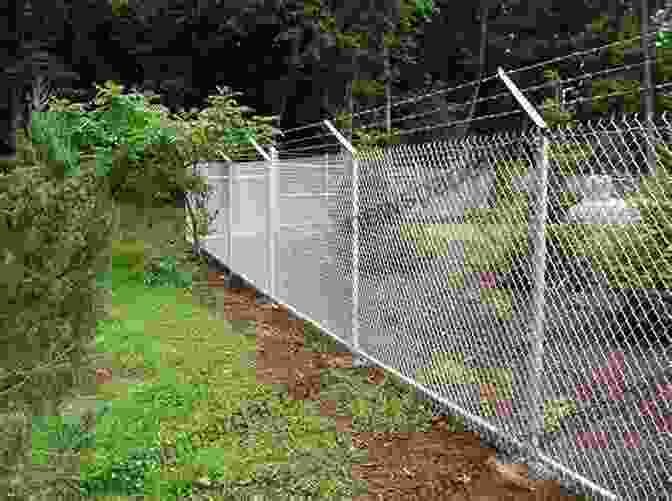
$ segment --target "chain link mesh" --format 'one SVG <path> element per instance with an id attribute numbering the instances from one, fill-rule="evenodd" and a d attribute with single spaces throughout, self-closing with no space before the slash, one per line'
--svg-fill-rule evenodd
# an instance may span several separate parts
<path id="1" fill-rule="evenodd" d="M 349 155 L 275 161 L 279 183 L 279 222 L 276 264 L 279 278 L 274 296 L 343 341 L 462 409 L 465 416 L 480 416 L 503 435 L 537 447 L 534 460 L 556 464 L 626 499 L 651 499 L 670 488 L 672 445 L 671 293 L 672 269 L 672 159 L 670 123 L 665 118 L 645 123 L 631 118 L 555 129 L 548 134 L 545 160 L 537 134 L 499 134 L 456 141 L 397 146 Z M 255 241 L 263 250 L 265 205 L 241 190 L 233 201 L 237 226 L 253 233 L 260 228 Z M 251 252 L 234 228 L 232 270 L 264 282 L 263 254 Z M 539 167 L 544 160 L 548 166 L 546 211 L 540 211 Z M 540 408 L 530 407 L 530 390 L 537 382 L 541 397 Z M 538 381 L 533 370 L 534 350 L 543 357 Z M 541 237 L 545 246 L 545 263 L 534 259 Z M 354 229 L 358 229 L 357 267 L 353 258 Z M 249 197 L 246 210 L 237 210 L 244 196 Z M 353 345 L 354 324 L 358 330 L 358 346 Z M 544 329 L 533 327 L 541 317 Z M 358 208 L 353 202 L 357 182 Z M 541 417 L 542 430 L 533 426 Z"/>

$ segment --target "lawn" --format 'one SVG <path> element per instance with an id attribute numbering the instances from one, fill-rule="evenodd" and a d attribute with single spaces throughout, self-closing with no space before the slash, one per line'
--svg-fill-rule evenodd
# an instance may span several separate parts
<path id="1" fill-rule="evenodd" d="M 74 449 L 81 456 L 81 490 L 92 499 L 127 499 L 110 497 L 140 495 L 163 500 L 189 498 L 196 484 L 218 483 L 222 499 L 247 499 L 250 494 L 265 493 L 275 500 L 292 495 L 323 499 L 352 497 L 356 490 L 348 465 L 366 461 L 367 453 L 353 447 L 351 437 L 335 431 L 335 419 L 321 415 L 319 401 L 289 399 L 282 385 L 258 384 L 256 365 L 257 342 L 253 323 L 234 322 L 237 327 L 213 314 L 212 308 L 195 299 L 192 289 L 169 286 L 147 287 L 139 275 L 131 273 L 123 256 L 116 256 L 113 261 L 111 318 L 99 322 L 95 346 L 100 382 L 90 390 L 98 403 L 95 430 L 89 435 L 77 431 L 77 421 L 57 420 L 50 426 L 37 427 L 33 439 L 35 460 L 46 457 L 46 451 Z M 339 407 L 358 406 L 362 423 L 384 410 L 377 391 L 359 390 L 360 399 L 353 399 L 349 392 L 340 395 Z M 363 385 L 367 376 L 349 370 L 347 387 Z M 314 349 L 334 349 L 323 336 L 312 334 Z M 422 420 L 418 405 L 410 422 Z M 400 415 L 389 422 L 406 422 Z M 394 406 L 402 408 L 400 399 Z"/>
<path id="2" fill-rule="evenodd" d="M 195 266 L 188 256 L 187 246 L 169 245 L 175 229 L 154 224 L 151 230 L 135 232 L 150 240 L 151 249 L 164 249 L 169 257 L 176 258 L 177 271 L 192 275 L 192 285 L 147 285 L 148 275 L 134 271 L 127 247 L 115 242 L 109 317 L 100 321 L 92 351 L 97 356 L 91 367 L 97 378 L 62 407 L 61 417 L 35 422 L 32 439 L 34 463 L 54 462 L 67 455 L 76 460 L 76 482 L 69 483 L 84 499 L 116 501 L 131 499 L 247 500 L 326 499 L 373 501 L 381 499 L 458 499 L 487 496 L 491 499 L 550 500 L 578 499 L 564 493 L 553 481 L 532 483 L 497 466 L 494 449 L 484 447 L 477 435 L 464 431 L 459 420 L 447 415 L 435 416 L 431 406 L 394 377 L 377 368 L 352 368 L 352 356 L 308 322 L 289 320 L 285 309 L 256 303 L 252 289 L 228 289 L 217 283 L 210 268 Z M 88 410 L 96 416 L 92 421 L 81 417 Z"/>

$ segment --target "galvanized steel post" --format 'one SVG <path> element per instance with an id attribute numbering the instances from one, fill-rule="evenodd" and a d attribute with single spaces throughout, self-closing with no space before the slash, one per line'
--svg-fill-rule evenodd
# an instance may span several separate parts
<path id="1" fill-rule="evenodd" d="M 329 120 L 324 120 L 324 123 L 349 153 L 348 157 L 349 173 L 352 179 L 353 197 L 353 203 L 351 219 L 352 223 L 352 333 L 352 347 L 355 351 L 359 351 L 359 318 L 358 314 L 359 310 L 359 171 L 358 162 L 355 157 L 356 151 L 352 145 L 333 125 Z"/>
<path id="2" fill-rule="evenodd" d="M 269 280 L 268 289 L 268 293 L 270 297 L 275 297 L 277 290 L 276 248 L 278 229 L 278 174 L 277 170 L 278 164 L 278 155 L 277 150 L 274 146 L 270 146 L 270 160 L 268 164 L 267 203 L 268 210 L 267 215 L 267 246 L 266 250 L 267 254 L 267 268 Z"/>
<path id="3" fill-rule="evenodd" d="M 545 234 L 547 214 L 548 168 L 548 150 L 549 140 L 544 134 L 538 138 L 539 148 L 537 159 L 534 208 L 532 212 L 534 216 L 529 229 L 534 251 L 533 265 L 534 269 L 534 278 L 533 303 L 534 319 L 530 335 L 530 342 L 532 347 L 530 357 L 532 394 L 531 398 L 532 420 L 531 441 L 535 449 L 535 453 L 539 451 L 539 438 L 544 432 L 543 410 L 544 404 L 541 386 L 545 338 L 545 301 L 546 281 L 545 277 L 546 265 L 546 239 Z"/>
<path id="4" fill-rule="evenodd" d="M 539 438 L 543 431 L 543 408 L 544 404 L 541 389 L 545 335 L 544 329 L 545 301 L 546 242 L 545 231 L 547 212 L 548 155 L 548 139 L 544 133 L 548 128 L 547 124 L 532 105 L 518 88 L 515 83 L 511 81 L 501 67 L 497 73 L 522 107 L 532 119 L 540 130 L 536 175 L 529 177 L 534 178 L 535 207 L 531 211 L 534 219 L 530 222 L 529 233 L 534 251 L 533 263 L 534 271 L 533 313 L 534 318 L 529 335 L 529 340 L 531 347 L 529 358 L 529 371 L 531 391 L 530 400 L 531 420 L 530 440 L 532 447 L 532 453 L 537 458 L 539 454 Z"/>

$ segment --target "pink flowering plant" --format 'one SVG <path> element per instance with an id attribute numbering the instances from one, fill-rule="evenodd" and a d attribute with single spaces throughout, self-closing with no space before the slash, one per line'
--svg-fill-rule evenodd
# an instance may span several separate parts
<path id="1" fill-rule="evenodd" d="M 625 366 L 625 354 L 619 350 L 609 354 L 607 365 L 592 371 L 592 383 L 584 385 L 577 386 L 575 391 L 578 399 L 584 402 L 590 401 L 594 396 L 594 385 L 605 387 L 609 398 L 613 400 L 622 400 L 625 394 L 624 370 Z M 657 433 L 672 433 L 672 414 L 664 414 L 664 409 L 669 407 L 669 403 L 672 398 L 672 384 L 656 384 L 656 399 L 642 400 L 639 407 L 640 415 L 649 420 L 653 420 Z M 605 433 L 601 431 L 582 432 L 576 436 L 577 444 L 581 447 L 605 447 L 609 442 Z M 620 438 L 626 447 L 636 447 L 640 445 L 642 439 L 640 433 L 636 431 L 628 431 Z"/>

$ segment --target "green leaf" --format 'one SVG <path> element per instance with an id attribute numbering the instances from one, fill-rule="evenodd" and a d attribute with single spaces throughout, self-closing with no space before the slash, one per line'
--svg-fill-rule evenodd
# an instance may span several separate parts
<path id="1" fill-rule="evenodd" d="M 658 31 L 656 38 L 656 42 L 655 44 L 657 48 L 672 48 L 672 31 Z"/>
<path id="2" fill-rule="evenodd" d="M 425 19 L 431 17 L 434 10 L 434 4 L 433 0 L 415 0 L 416 8 L 416 15 Z"/>

